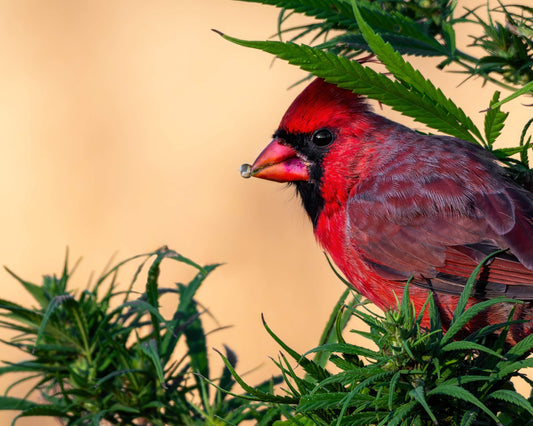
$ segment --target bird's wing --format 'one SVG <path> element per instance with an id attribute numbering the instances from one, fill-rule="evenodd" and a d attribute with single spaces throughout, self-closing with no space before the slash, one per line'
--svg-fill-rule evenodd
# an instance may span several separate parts
<path id="1" fill-rule="evenodd" d="M 493 297 L 500 295 L 533 301 L 533 195 L 489 170 L 476 172 L 476 178 L 485 183 L 481 190 L 469 180 L 468 171 L 464 171 L 462 176 L 456 172 L 427 174 L 420 170 L 415 173 L 388 174 L 383 172 L 361 182 L 352 191 L 347 207 L 347 230 L 352 248 L 379 275 L 388 280 L 406 280 L 414 276 L 414 283 L 448 293 L 460 294 L 473 270 L 486 256 L 500 249 L 510 249 L 497 255 L 481 272 L 474 293 L 480 297 Z"/>

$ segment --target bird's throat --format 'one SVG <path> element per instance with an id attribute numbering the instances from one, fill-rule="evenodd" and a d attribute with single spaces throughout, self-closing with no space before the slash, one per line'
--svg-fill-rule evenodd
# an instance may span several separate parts
<path id="1" fill-rule="evenodd" d="M 295 181 L 294 184 L 301 199 L 303 205 L 313 224 L 313 227 L 316 228 L 318 221 L 318 219 L 324 207 L 324 200 L 321 194 L 319 184 L 318 182 L 299 181 Z"/>

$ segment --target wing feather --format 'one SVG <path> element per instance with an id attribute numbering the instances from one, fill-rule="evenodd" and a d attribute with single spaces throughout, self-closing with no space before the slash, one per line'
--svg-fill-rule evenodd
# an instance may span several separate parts
<path id="1" fill-rule="evenodd" d="M 353 187 L 347 207 L 347 227 L 351 244 L 378 275 L 390 280 L 406 280 L 413 275 L 415 284 L 460 295 L 469 276 L 482 259 L 498 250 L 507 250 L 497 256 L 483 268 L 478 278 L 475 292 L 486 297 L 502 295 L 533 301 L 533 195 L 506 179 L 502 169 L 480 149 L 468 143 L 451 139 L 475 167 L 457 170 L 453 162 L 440 164 L 430 161 L 413 162 L 411 158 L 402 161 L 402 152 L 397 154 L 393 167 L 393 177 L 382 168 L 379 173 L 372 173 Z M 451 155 L 447 150 L 436 157 Z M 453 154 L 461 158 L 461 152 Z"/>

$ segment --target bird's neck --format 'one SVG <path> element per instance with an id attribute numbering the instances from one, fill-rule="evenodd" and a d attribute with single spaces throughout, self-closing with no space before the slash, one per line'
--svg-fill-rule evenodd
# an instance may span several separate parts
<path id="1" fill-rule="evenodd" d="M 319 183 L 315 182 L 297 181 L 295 183 L 296 190 L 309 217 L 315 229 L 318 219 L 324 208 L 324 200 L 320 191 Z"/>

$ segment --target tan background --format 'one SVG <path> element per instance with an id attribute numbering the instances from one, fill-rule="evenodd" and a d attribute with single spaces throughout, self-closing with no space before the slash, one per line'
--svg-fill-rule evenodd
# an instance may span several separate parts
<path id="1" fill-rule="evenodd" d="M 235 326 L 213 336 L 210 345 L 221 349 L 224 342 L 238 352 L 241 372 L 260 366 L 248 379 L 257 381 L 276 371 L 269 358 L 280 350 L 261 327 L 260 313 L 264 313 L 274 331 L 302 352 L 314 346 L 331 309 L 344 287 L 333 276 L 312 236 L 311 227 L 292 191 L 270 182 L 240 179 L 238 165 L 252 160 L 268 141 L 283 112 L 300 89 L 286 89 L 305 74 L 281 61 L 272 64 L 270 55 L 230 44 L 210 31 L 211 27 L 242 38 L 262 39 L 275 33 L 277 10 L 272 7 L 221 0 L 187 1 L 182 0 L 73 2 L 68 0 L 28 1 L 1 0 L 0 5 L 0 196 L 4 206 L 0 211 L 0 262 L 29 280 L 38 281 L 43 273 L 59 272 L 67 245 L 73 259 L 84 256 L 74 279 L 82 288 L 91 271 L 99 272 L 115 251 L 118 260 L 166 244 L 201 263 L 225 262 L 200 291 L 200 300 L 222 324 Z M 494 88 L 489 86 L 483 91 L 479 80 L 457 88 L 463 76 L 437 72 L 431 63 L 417 64 L 478 123 Z M 506 108 L 514 110 L 505 130 L 506 141 L 514 145 L 531 112 L 517 100 Z M 20 286 L 2 271 L 2 297 L 24 303 Z M 190 270 L 166 270 L 163 276 L 167 283 L 189 279 Z M 9 424 L 14 413 L 0 413 L 0 425 Z M 17 355 L 2 348 L 2 359 L 15 359 Z M 18 425 L 35 424 L 35 420 L 25 420 Z M 0 390 L 10 381 L 1 379 Z M 57 424 L 47 419 L 40 424 Z M 461 36 L 459 44 L 469 41 Z"/>

